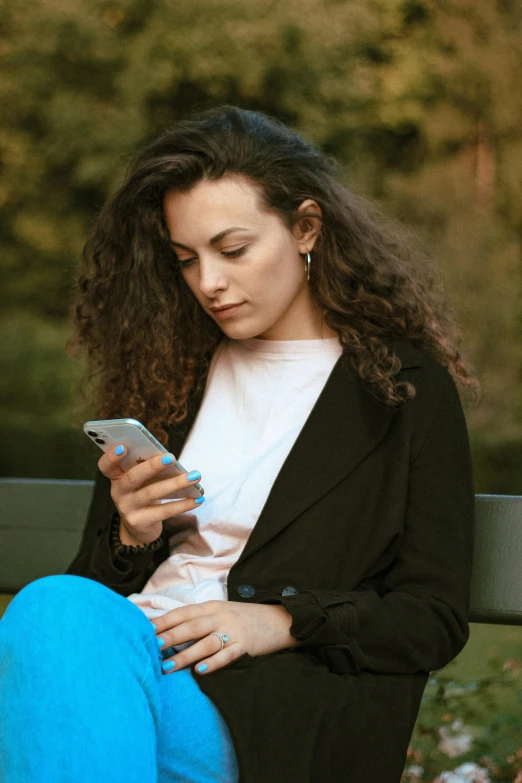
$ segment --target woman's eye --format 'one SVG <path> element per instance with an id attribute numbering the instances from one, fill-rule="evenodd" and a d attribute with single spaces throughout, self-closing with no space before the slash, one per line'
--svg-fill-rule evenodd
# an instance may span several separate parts
<path id="1" fill-rule="evenodd" d="M 227 256 L 228 257 L 237 257 L 241 255 L 246 251 L 247 247 L 248 246 L 244 246 L 234 251 L 222 251 L 223 255 Z"/>
<path id="2" fill-rule="evenodd" d="M 248 246 L 244 246 L 232 251 L 222 251 L 222 254 L 227 257 L 231 257 L 233 258 L 241 256 L 246 250 Z M 177 262 L 180 267 L 187 268 L 197 259 L 193 258 L 185 259 L 182 260 L 176 257 Z"/>
<path id="3" fill-rule="evenodd" d="M 195 259 L 189 259 L 183 260 L 177 259 L 178 265 L 183 268 L 185 268 L 191 265 L 194 260 Z"/>

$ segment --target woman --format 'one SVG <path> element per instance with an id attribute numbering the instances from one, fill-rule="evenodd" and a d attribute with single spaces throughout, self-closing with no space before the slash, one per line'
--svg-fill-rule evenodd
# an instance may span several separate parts
<path id="1" fill-rule="evenodd" d="M 242 783 L 377 783 L 399 781 L 428 673 L 449 663 L 466 644 L 474 514 L 474 487 L 467 429 L 456 384 L 477 390 L 478 384 L 458 349 L 459 331 L 423 270 L 340 181 L 338 166 L 280 123 L 261 114 L 225 106 L 172 126 L 135 158 L 126 180 L 100 214 L 84 251 L 75 312 L 75 345 L 85 349 L 96 385 L 98 418 L 134 417 L 142 421 L 169 448 L 169 459 L 153 458 L 122 473 L 123 444 L 102 456 L 80 550 L 65 574 L 34 581 L 15 597 L 3 618 L 4 708 L 12 717 L 2 748 L 5 781 L 238 781 Z M 203 505 L 190 499 L 158 504 L 173 491 L 200 481 L 208 491 Z M 176 457 L 191 471 L 175 479 L 161 479 L 166 462 Z"/>

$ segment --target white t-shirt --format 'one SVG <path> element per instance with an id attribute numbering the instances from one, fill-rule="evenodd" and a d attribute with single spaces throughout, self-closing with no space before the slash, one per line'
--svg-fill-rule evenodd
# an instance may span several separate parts
<path id="1" fill-rule="evenodd" d="M 206 500 L 201 506 L 172 518 L 169 524 L 178 528 L 169 537 L 170 556 L 158 567 L 140 592 L 128 596 L 151 620 L 178 606 L 212 600 L 228 600 L 226 584 L 229 571 L 239 557 L 260 514 L 274 482 L 342 351 L 338 337 L 312 340 L 275 341 L 256 338 L 235 340 L 225 337 L 219 344 L 212 359 L 200 408 L 181 453 L 175 455 L 187 471 L 199 470 Z"/>

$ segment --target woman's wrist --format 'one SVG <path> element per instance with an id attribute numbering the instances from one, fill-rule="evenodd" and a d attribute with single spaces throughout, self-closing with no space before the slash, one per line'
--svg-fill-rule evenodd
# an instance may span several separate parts
<path id="1" fill-rule="evenodd" d="M 281 628 L 282 640 L 283 649 L 292 648 L 302 643 L 290 634 L 290 628 L 293 622 L 292 616 L 283 605 L 272 605 L 274 612 L 274 616 L 280 624 Z"/>
<path id="2" fill-rule="evenodd" d="M 163 531 L 157 539 L 148 543 L 138 540 L 128 533 L 121 520 L 118 512 L 116 509 L 113 514 L 111 522 L 110 537 L 111 550 L 114 555 L 122 554 L 126 555 L 139 554 L 154 551 L 160 547 L 163 543 Z"/>
<path id="3" fill-rule="evenodd" d="M 137 546 L 143 546 L 145 542 L 141 541 L 129 534 L 122 521 L 120 516 L 119 533 L 119 538 L 122 545 Z"/>

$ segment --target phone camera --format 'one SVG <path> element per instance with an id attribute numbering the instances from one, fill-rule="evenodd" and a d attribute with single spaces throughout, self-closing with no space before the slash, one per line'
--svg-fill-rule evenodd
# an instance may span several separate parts
<path id="1" fill-rule="evenodd" d="M 96 438 L 95 441 L 96 443 L 101 444 L 105 444 L 105 442 L 104 440 L 100 438 Z"/>
<path id="2" fill-rule="evenodd" d="M 87 434 L 92 437 L 95 438 L 97 437 L 97 433 L 93 431 L 88 431 Z"/>

